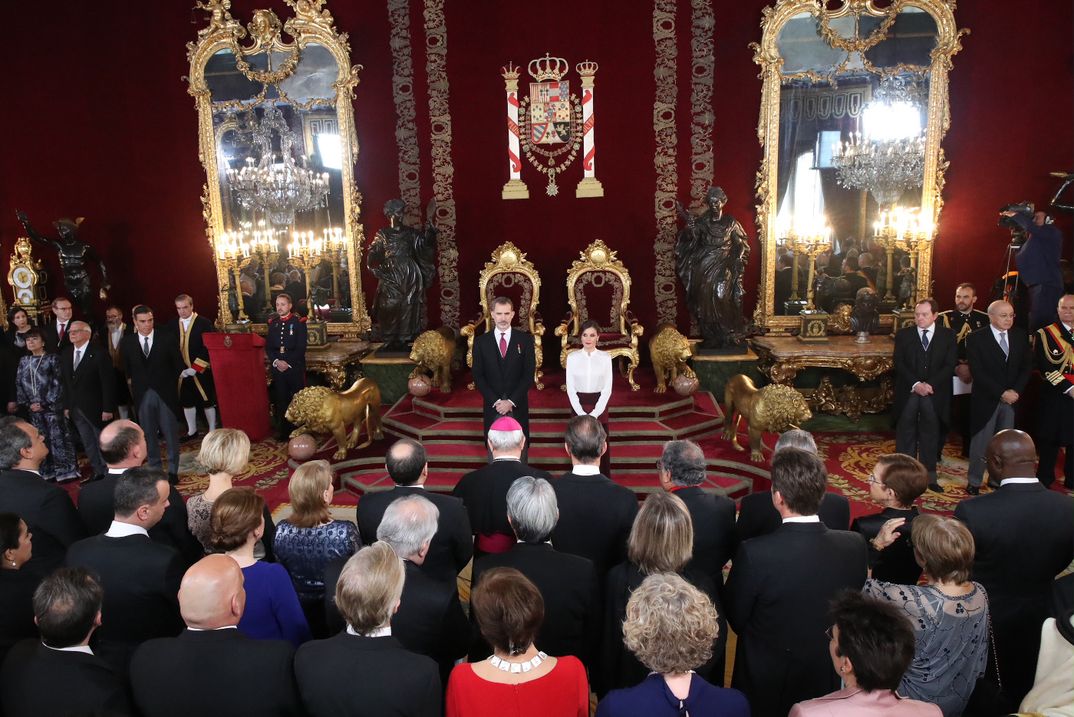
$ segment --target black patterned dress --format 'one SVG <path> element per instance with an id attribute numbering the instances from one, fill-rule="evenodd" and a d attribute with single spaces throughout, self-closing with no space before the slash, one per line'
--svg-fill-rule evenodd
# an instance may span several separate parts
<path id="1" fill-rule="evenodd" d="M 63 411 L 62 386 L 59 358 L 56 354 L 45 354 L 40 356 L 24 355 L 20 360 L 16 376 L 16 401 L 31 423 L 43 436 L 50 452 L 40 467 L 41 475 L 48 480 L 61 480 L 78 476 L 77 457 Z M 39 403 L 44 410 L 35 412 L 29 408 L 34 403 Z"/>

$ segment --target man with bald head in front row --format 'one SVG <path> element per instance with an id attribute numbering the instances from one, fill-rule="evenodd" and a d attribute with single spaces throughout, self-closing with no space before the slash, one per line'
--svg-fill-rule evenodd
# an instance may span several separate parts
<path id="1" fill-rule="evenodd" d="M 106 472 L 82 485 L 78 499 L 78 512 L 90 535 L 98 535 L 108 530 L 114 515 L 114 495 L 117 479 L 129 469 L 141 466 L 146 461 L 147 447 L 144 432 L 139 425 L 125 418 L 108 423 L 101 432 L 99 440 L 100 451 L 106 465 Z M 204 550 L 188 528 L 188 516 L 184 500 L 172 484 L 169 488 L 168 504 L 160 521 L 148 529 L 149 537 L 158 543 L 170 546 L 180 553 L 186 567 L 204 556 Z"/>
<path id="2" fill-rule="evenodd" d="M 987 445 L 986 458 L 989 474 L 1000 487 L 989 494 L 960 502 L 953 515 L 964 522 L 973 536 L 976 550 L 971 579 L 982 584 L 987 592 L 995 644 L 995 655 L 989 654 L 990 671 L 998 661 L 1004 696 L 1013 701 L 1002 706 L 1004 713 L 1016 711 L 1019 703 L 1033 682 L 1043 621 L 1049 616 L 1048 599 L 1056 575 L 1074 560 L 1074 505 L 1068 496 L 1046 489 L 1036 478 L 1037 457 L 1034 443 L 1027 433 L 1009 429 L 998 432 Z"/>
<path id="3" fill-rule="evenodd" d="M 966 340 L 967 360 L 974 378 L 971 401 L 969 464 L 967 494 L 979 495 L 985 469 L 985 450 L 990 440 L 998 431 L 1015 427 L 1015 405 L 1021 399 L 1032 368 L 1032 357 L 1027 331 L 1014 325 L 1015 312 L 1012 305 L 1005 301 L 994 301 L 988 307 L 989 325 L 970 333 Z"/>
<path id="4" fill-rule="evenodd" d="M 197 714 L 280 716 L 300 714 L 299 699 L 292 671 L 293 647 L 289 642 L 278 640 L 255 640 L 240 633 L 236 627 L 243 614 L 246 599 L 243 574 L 235 560 L 226 554 L 208 555 L 191 567 L 183 577 L 178 596 L 181 613 L 187 628 L 176 637 L 147 641 L 134 653 L 130 669 L 130 680 L 136 705 L 145 717 L 186 717 Z"/>

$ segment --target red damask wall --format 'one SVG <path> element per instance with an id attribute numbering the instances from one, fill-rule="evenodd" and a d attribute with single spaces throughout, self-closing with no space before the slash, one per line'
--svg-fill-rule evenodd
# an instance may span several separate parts
<path id="1" fill-rule="evenodd" d="M 560 6 L 555 17 L 539 17 L 534 5 L 493 0 L 448 0 L 446 11 L 454 193 L 462 317 L 472 316 L 477 307 L 476 275 L 492 248 L 508 238 L 529 252 L 544 277 L 542 309 L 550 333 L 566 306 L 561 277 L 579 249 L 598 236 L 617 249 L 635 277 L 634 310 L 650 327 L 655 319 L 653 280 L 654 203 L 653 54 L 652 2 L 599 0 Z M 188 71 L 185 47 L 205 21 L 185 0 L 132 3 L 20 2 L 6 13 L 8 35 L 0 52 L 5 100 L 0 157 L 0 262 L 5 266 L 19 228 L 14 209 L 24 209 L 41 229 L 58 216 L 86 216 L 82 236 L 101 251 L 115 277 L 114 297 L 125 306 L 141 300 L 165 307 L 180 290 L 191 293 L 205 314 L 215 314 L 216 284 L 198 202 L 204 177 L 197 155 L 196 114 L 183 77 Z M 1046 173 L 1074 165 L 1074 98 L 1071 3 L 1024 0 L 1015 11 L 1001 12 L 994 3 L 961 2 L 956 15 L 959 25 L 970 29 L 951 75 L 952 129 L 943 143 L 949 167 L 935 263 L 936 293 L 945 304 L 959 280 L 988 284 L 1002 269 L 1007 236 L 994 225 L 998 206 L 1025 198 L 1045 202 L 1056 183 Z M 505 180 L 502 63 L 521 64 L 548 51 L 572 61 L 597 60 L 597 176 L 604 183 L 605 198 L 577 200 L 572 191 L 581 171 L 576 165 L 562 178 L 559 198 L 545 197 L 541 178 L 526 166 L 531 200 L 507 202 L 499 198 Z M 756 136 L 760 83 L 748 43 L 759 39 L 762 0 L 715 2 L 715 179 L 730 195 L 729 211 L 753 234 L 753 184 L 760 157 Z M 381 206 L 399 192 L 389 26 L 385 0 L 331 1 L 338 27 L 350 34 L 353 62 L 364 65 L 355 105 L 361 151 L 357 167 L 367 237 L 382 225 Z M 678 194 L 689 198 L 690 56 L 690 3 L 678 3 Z M 432 197 L 423 2 L 412 2 L 411 27 L 423 198 Z M 233 12 L 246 21 L 254 7 L 270 6 L 286 16 L 282 1 L 233 0 Z M 755 250 L 747 301 L 753 306 L 759 251 Z M 1069 217 L 1060 217 L 1065 231 L 1070 234 Z"/>

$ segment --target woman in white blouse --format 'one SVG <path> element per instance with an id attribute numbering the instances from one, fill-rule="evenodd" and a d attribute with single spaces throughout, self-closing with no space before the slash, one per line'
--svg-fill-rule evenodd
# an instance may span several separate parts
<path id="1" fill-rule="evenodd" d="M 613 370 L 611 356 L 606 352 L 596 349 L 601 327 L 594 321 L 586 321 L 581 326 L 581 337 L 582 349 L 568 354 L 566 365 L 566 388 L 571 407 L 576 415 L 590 415 L 598 419 L 606 431 L 608 431 L 608 413 L 607 409 L 612 390 Z M 600 470 L 603 475 L 609 476 L 610 450 L 606 450 L 601 459 Z"/>

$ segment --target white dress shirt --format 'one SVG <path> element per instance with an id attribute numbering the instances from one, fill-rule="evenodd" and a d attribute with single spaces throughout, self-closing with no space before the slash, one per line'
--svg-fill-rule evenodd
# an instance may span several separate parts
<path id="1" fill-rule="evenodd" d="M 138 341 L 139 351 L 143 353 L 143 356 L 146 352 L 145 347 L 147 337 L 148 339 L 149 349 L 150 353 L 154 344 L 155 329 L 147 336 L 137 333 L 136 334 Z"/>
<path id="2" fill-rule="evenodd" d="M 598 417 L 604 413 L 611 395 L 613 375 L 612 359 L 609 353 L 599 350 L 589 352 L 582 349 L 568 353 L 566 365 L 566 382 L 568 398 L 576 415 L 585 415 L 578 398 L 577 393 L 601 393 L 590 416 Z"/>
<path id="3" fill-rule="evenodd" d="M 140 526 L 113 520 L 109 528 L 105 534 L 106 537 L 119 538 L 140 535 L 148 537 L 148 533 L 146 529 Z"/>
<path id="4" fill-rule="evenodd" d="M 818 515 L 814 514 L 814 515 L 786 517 L 782 519 L 782 523 L 817 523 L 821 521 Z"/>
<path id="5" fill-rule="evenodd" d="M 510 326 L 507 330 L 502 332 L 498 329 L 494 329 L 496 349 L 499 353 L 499 349 L 501 336 L 504 338 L 506 346 L 510 346 L 512 328 Z"/>

